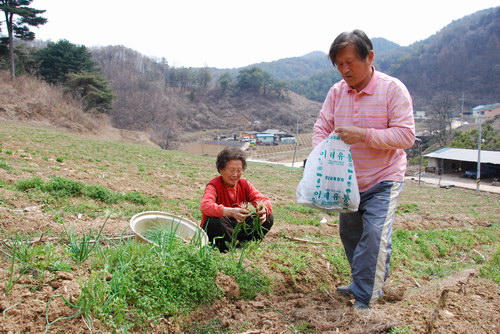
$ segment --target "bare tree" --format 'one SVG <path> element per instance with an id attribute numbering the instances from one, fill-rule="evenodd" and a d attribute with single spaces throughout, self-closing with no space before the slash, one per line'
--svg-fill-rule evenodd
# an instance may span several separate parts
<path id="1" fill-rule="evenodd" d="M 457 99 L 453 97 L 451 93 L 447 92 L 443 92 L 434 96 L 431 103 L 432 110 L 428 113 L 428 121 L 427 119 L 428 128 L 432 136 L 436 138 L 440 145 L 446 146 L 450 138 L 452 127 L 452 113 L 457 107 Z"/>

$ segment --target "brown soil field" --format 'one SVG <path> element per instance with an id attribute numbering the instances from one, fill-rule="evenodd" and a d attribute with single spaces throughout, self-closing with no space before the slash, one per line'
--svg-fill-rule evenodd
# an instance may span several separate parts
<path id="1" fill-rule="evenodd" d="M 353 300 L 335 294 L 335 285 L 346 284 L 331 276 L 332 270 L 328 261 L 324 260 L 324 244 L 288 241 L 295 247 L 308 250 L 315 264 L 295 278 L 272 272 L 272 257 L 263 256 L 259 265 L 273 277 L 273 287 L 271 293 L 259 295 L 253 300 L 238 299 L 233 282 L 227 281 L 220 286 L 226 291 L 226 296 L 209 305 L 202 306 L 187 316 L 175 319 L 166 318 L 151 325 L 144 333 L 182 333 L 183 329 L 178 325 L 220 319 L 224 333 L 456 333 L 500 333 L 500 286 L 491 280 L 480 277 L 478 271 L 479 267 L 471 257 L 463 258 L 468 267 L 443 278 L 427 276 L 415 278 L 406 272 L 404 266 L 393 271 L 386 285 L 384 296 L 367 311 L 359 311 L 352 308 Z M 107 160 L 105 153 L 97 159 L 67 159 L 61 164 L 54 160 L 60 153 L 48 151 L 34 140 L 22 140 L 2 125 L 0 131 L 2 155 L 14 171 L 0 168 L 0 180 L 11 185 L 20 179 L 35 175 L 45 178 L 56 175 L 90 183 L 104 185 L 115 191 L 135 191 L 181 202 L 191 200 L 201 193 L 209 176 L 215 175 L 212 159 L 187 155 L 174 156 L 179 162 L 179 169 L 196 167 L 208 171 L 199 174 L 199 180 L 193 183 L 180 172 L 171 170 L 165 171 L 159 161 L 157 166 L 146 165 L 146 171 L 138 172 L 135 163 Z M 61 294 L 71 302 L 79 296 L 83 279 L 89 276 L 88 265 L 83 265 L 71 273 L 59 272 L 48 274 L 40 280 L 36 272 L 23 276 L 8 295 L 4 292 L 9 279 L 9 262 L 0 256 L 0 333 L 43 333 L 46 328 L 47 306 L 50 300 L 50 321 L 60 318 L 66 318 L 50 326 L 50 333 L 105 333 L 110 332 L 97 321 L 91 326 L 80 317 L 69 318 L 76 312 L 60 298 L 53 297 Z M 473 190 L 457 189 L 441 189 L 435 186 L 408 181 L 399 205 L 417 204 L 419 211 L 397 213 L 395 229 L 418 231 L 441 229 L 462 230 L 491 226 L 500 221 L 499 194 L 476 194 Z M 34 235 L 34 243 L 58 242 L 57 235 L 63 232 L 63 225 L 55 221 L 53 215 L 44 209 L 45 204 L 0 186 L 0 230 L 4 236 L 19 233 Z M 284 236 L 301 238 L 305 235 L 324 237 L 338 234 L 338 226 L 333 216 L 325 215 L 327 222 L 316 226 L 292 224 L 276 216 L 275 225 L 264 240 L 263 245 L 283 242 Z M 254 184 L 278 206 L 295 202 L 294 193 L 260 179 L 250 171 L 273 173 L 271 167 L 251 164 L 248 178 L 255 177 Z M 117 216 L 110 219 L 103 232 L 109 236 L 129 233 L 129 216 Z M 82 230 L 98 227 L 104 222 L 103 216 L 96 217 L 83 213 L 70 219 Z M 193 219 L 193 211 L 186 206 L 178 205 L 175 213 Z M 145 154 L 141 159 L 148 159 L 148 151 L 137 146 L 135 155 Z M 468 205 L 479 198 L 486 204 L 479 206 Z M 478 250 L 482 257 L 490 258 L 493 254 Z M 394 328 L 408 328 L 403 332 L 396 332 Z M 6 157 L 6 148 L 15 153 Z M 94 139 L 78 137 L 81 142 Z M 59 142 L 61 151 L 67 143 Z M 37 150 L 38 155 L 24 154 Z M 492 233 L 498 233 L 498 228 L 492 229 Z M 299 329 L 301 323 L 308 325 Z"/>

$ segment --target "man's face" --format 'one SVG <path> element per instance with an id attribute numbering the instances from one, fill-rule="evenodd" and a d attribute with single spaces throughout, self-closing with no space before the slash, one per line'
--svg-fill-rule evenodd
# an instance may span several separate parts
<path id="1" fill-rule="evenodd" d="M 338 52 L 335 62 L 337 69 L 349 86 L 355 89 L 359 92 L 369 83 L 372 75 L 372 65 L 374 54 L 371 50 L 366 59 L 360 59 L 353 45 L 349 45 Z"/>

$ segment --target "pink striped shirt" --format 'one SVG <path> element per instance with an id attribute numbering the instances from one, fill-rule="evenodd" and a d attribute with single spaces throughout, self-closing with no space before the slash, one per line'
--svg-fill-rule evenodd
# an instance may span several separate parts
<path id="1" fill-rule="evenodd" d="M 406 155 L 403 149 L 411 147 L 414 143 L 415 137 L 415 129 L 411 96 L 403 83 L 397 79 L 380 72 L 374 70 L 374 74 L 366 87 L 358 93 L 342 80 L 333 85 L 326 98 L 313 129 L 313 146 L 317 145 L 337 127 L 354 126 L 368 129 L 364 142 L 351 145 L 352 154 L 360 193 L 365 191 L 377 183 L 388 180 L 393 181 L 402 181 L 406 170 Z"/>

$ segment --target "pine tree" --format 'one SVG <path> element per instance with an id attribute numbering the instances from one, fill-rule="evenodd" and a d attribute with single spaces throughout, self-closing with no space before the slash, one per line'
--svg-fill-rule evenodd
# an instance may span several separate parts
<path id="1" fill-rule="evenodd" d="M 79 46 L 66 40 L 61 40 L 56 43 L 50 43 L 38 53 L 40 64 L 39 73 L 45 81 L 52 83 L 62 83 L 66 82 L 68 73 L 93 72 L 96 70 L 96 65 L 92 58 L 92 56 L 85 46 Z"/>
<path id="2" fill-rule="evenodd" d="M 99 72 L 82 72 L 80 73 L 69 73 L 66 85 L 67 89 L 72 93 L 74 97 L 82 99 L 86 111 L 93 109 L 100 112 L 105 112 L 112 109 L 112 101 L 115 96 L 107 86 L 107 81 Z"/>
<path id="3" fill-rule="evenodd" d="M 38 26 L 46 23 L 47 19 L 38 15 L 43 13 L 46 11 L 28 7 L 34 0 L 0 0 L 0 10 L 4 12 L 8 35 L 9 61 L 9 67 L 11 78 L 15 80 L 14 49 L 14 37 L 24 40 L 32 40 L 35 38 L 35 34 L 29 30 L 29 26 Z"/>

